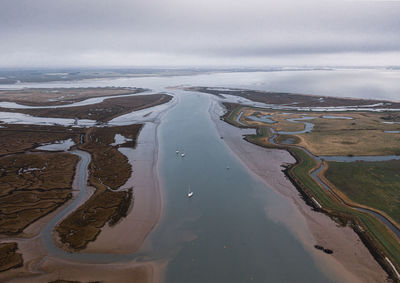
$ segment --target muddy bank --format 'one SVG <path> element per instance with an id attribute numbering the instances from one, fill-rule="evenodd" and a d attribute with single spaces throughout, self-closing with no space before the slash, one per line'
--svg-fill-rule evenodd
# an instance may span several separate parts
<path id="1" fill-rule="evenodd" d="M 127 283 L 136 282 L 140 283 L 157 282 L 161 282 L 162 280 L 166 264 L 160 260 L 160 262 L 144 263 L 133 261 L 121 263 L 96 264 L 77 262 L 73 262 L 56 258 L 45 258 L 40 261 L 31 261 L 22 268 L 17 270 L 12 270 L 7 273 L 3 273 L 0 278 L 1 282 L 14 283 L 36 282 L 40 283 L 45 282 L 50 282 L 54 280 L 65 280 L 81 282 L 116 282 Z M 33 250 L 29 256 L 33 256 Z M 37 268 L 40 263 L 40 269 Z"/>
<path id="2" fill-rule="evenodd" d="M 367 249 L 362 243 L 356 233 L 349 227 L 339 227 L 326 215 L 314 211 L 306 204 L 290 181 L 284 175 L 282 165 L 294 163 L 294 159 L 287 151 L 258 147 L 243 140 L 243 134 L 254 133 L 254 130 L 242 130 L 221 121 L 219 117 L 224 113 L 217 101 L 213 100 L 210 113 L 220 135 L 233 152 L 246 166 L 250 171 L 259 177 L 270 187 L 291 200 L 293 206 L 290 212 L 276 213 L 280 210 L 266 208 L 266 213 L 273 218 L 287 226 L 301 240 L 303 244 L 312 254 L 316 262 L 331 276 L 339 281 L 356 282 L 383 282 L 387 276 L 385 272 L 374 259 Z M 335 251 L 332 255 L 322 253 L 314 248 L 316 244 L 326 247 Z"/>
<path id="3" fill-rule="evenodd" d="M 90 281 L 97 280 L 104 282 L 132 282 L 132 277 L 137 282 L 159 282 L 163 272 L 160 264 L 152 262 L 139 263 L 131 260 L 120 263 L 87 263 L 83 264 L 73 260 L 62 259 L 48 251 L 42 240 L 49 241 L 49 239 L 43 237 L 41 231 L 70 204 L 78 199 L 80 201 L 73 207 L 78 207 L 92 196 L 94 189 L 90 187 L 80 196 L 79 182 L 82 178 L 86 180 L 88 176 L 82 176 L 82 170 L 76 170 L 73 186 L 73 198 L 60 208 L 30 226 L 24 231 L 25 238 L 14 238 L 24 255 L 25 265 L 21 268 L 0 274 L 0 281 L 13 282 L 25 282 L 29 279 L 33 282 L 45 282 L 59 278 Z M 136 149 L 121 148 L 133 165 L 134 174 L 122 188 L 133 185 L 136 189 L 135 196 L 139 201 L 129 212 L 128 216 L 119 223 L 112 227 L 106 226 L 96 241 L 86 249 L 83 253 L 107 253 L 111 254 L 122 253 L 131 253 L 137 250 L 158 220 L 161 209 L 161 196 L 159 190 L 157 178 L 152 178 L 156 175 L 157 152 L 156 133 L 157 123 L 148 123 L 139 136 L 138 145 Z M 58 247 L 62 249 L 57 237 L 53 234 L 51 239 Z M 84 171 L 87 175 L 87 164 Z M 77 274 L 76 278 L 70 274 Z M 81 269 L 84 264 L 85 268 Z"/>
<path id="4" fill-rule="evenodd" d="M 156 168 L 158 151 L 157 136 L 157 123 L 146 123 L 139 136 L 136 149 L 124 148 L 119 149 L 128 159 L 133 169 L 132 175 L 126 183 L 120 188 L 126 188 L 133 187 L 134 203 L 126 217 L 119 223 L 112 227 L 106 225 L 95 241 L 88 244 L 87 248 L 82 252 L 93 253 L 130 253 L 134 252 L 140 248 L 147 235 L 157 223 L 160 216 L 162 202 L 158 178 L 155 177 L 158 175 Z"/>
<path id="5" fill-rule="evenodd" d="M 172 96 L 161 94 L 145 94 L 147 95 L 124 96 L 119 96 L 115 98 L 108 98 L 97 103 L 71 107 L 63 107 L 61 112 L 59 108 L 20 108 L 22 109 L 14 108 L 0 108 L 0 111 L 5 112 L 21 113 L 37 117 L 68 118 L 82 120 L 94 120 L 100 123 L 105 123 L 117 117 L 131 112 L 149 108 L 169 102 L 172 98 Z"/>

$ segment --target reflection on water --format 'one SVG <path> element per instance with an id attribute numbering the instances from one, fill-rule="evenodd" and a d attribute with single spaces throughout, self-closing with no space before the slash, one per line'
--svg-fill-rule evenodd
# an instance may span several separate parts
<path id="1" fill-rule="evenodd" d="M 400 131 L 384 131 L 384 133 L 394 133 L 395 134 L 400 133 Z"/>
<path id="2" fill-rule="evenodd" d="M 245 118 L 255 121 L 264 122 L 270 124 L 276 123 L 277 122 L 271 119 L 273 117 L 270 115 L 266 115 L 259 117 L 251 115 L 252 116 L 248 116 Z"/>
<path id="3" fill-rule="evenodd" d="M 340 119 L 347 120 L 351 120 L 355 119 L 353 117 L 345 116 L 335 116 L 329 115 L 326 115 L 322 116 L 322 118 L 327 119 Z"/>
<path id="4" fill-rule="evenodd" d="M 35 148 L 38 150 L 53 151 L 66 151 L 70 149 L 75 143 L 72 139 L 68 139 L 66 140 L 58 141 L 54 143 L 49 144 L 45 144 Z"/>

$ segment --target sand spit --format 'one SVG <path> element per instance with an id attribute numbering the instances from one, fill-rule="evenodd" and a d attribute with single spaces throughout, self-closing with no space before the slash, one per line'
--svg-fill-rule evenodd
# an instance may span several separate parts
<path id="1" fill-rule="evenodd" d="M 362 243 L 357 234 L 349 227 L 340 227 L 325 214 L 315 212 L 302 200 L 297 190 L 282 172 L 282 165 L 294 163 L 294 159 L 287 151 L 265 148 L 254 145 L 243 140 L 243 134 L 254 133 L 254 130 L 243 130 L 230 125 L 220 120 L 223 110 L 215 98 L 211 100 L 210 114 L 216 126 L 218 133 L 233 152 L 251 172 L 263 180 L 268 186 L 289 199 L 293 205 L 291 212 L 285 211 L 279 212 L 279 208 L 266 208 L 266 212 L 270 217 L 287 226 L 302 242 L 306 249 L 310 251 L 316 262 L 331 278 L 335 278 L 339 282 L 382 282 L 386 280 L 387 275 Z M 330 256 L 315 249 L 316 244 L 332 249 L 334 253 Z"/>

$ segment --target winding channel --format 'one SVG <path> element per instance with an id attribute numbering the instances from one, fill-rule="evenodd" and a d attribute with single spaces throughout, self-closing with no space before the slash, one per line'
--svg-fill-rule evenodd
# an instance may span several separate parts
<path id="1" fill-rule="evenodd" d="M 395 225 L 388 219 L 383 215 L 375 211 L 365 208 L 350 205 L 346 203 L 336 194 L 334 194 L 330 188 L 318 175 L 321 171 L 325 169 L 325 165 L 322 161 L 353 162 L 357 161 L 374 162 L 393 160 L 400 160 L 400 156 L 393 155 L 389 156 L 316 156 L 306 149 L 300 146 L 294 146 L 297 148 L 301 149 L 309 156 L 315 160 L 317 164 L 321 164 L 318 168 L 311 173 L 311 175 L 318 184 L 328 191 L 333 193 L 335 197 L 339 199 L 341 203 L 353 209 L 368 213 L 376 217 L 382 222 L 400 239 L 400 229 Z M 277 132 L 271 127 L 268 129 L 274 134 L 269 140 L 270 144 L 278 145 L 275 140 L 277 138 L 277 134 L 295 135 L 312 131 L 314 124 L 307 122 L 301 122 L 304 120 L 308 120 L 314 117 L 302 117 L 304 118 L 292 119 L 287 119 L 288 121 L 295 122 L 304 123 L 305 127 L 304 131 L 288 132 L 283 132 L 279 131 Z M 242 115 L 238 115 L 236 119 L 237 122 L 241 122 L 239 120 Z M 332 119 L 330 115 L 328 118 L 323 117 L 327 119 Z M 243 115 L 243 112 L 239 113 Z"/>

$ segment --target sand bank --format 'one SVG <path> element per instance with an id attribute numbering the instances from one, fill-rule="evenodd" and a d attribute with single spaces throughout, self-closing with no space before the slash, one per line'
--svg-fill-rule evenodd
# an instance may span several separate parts
<path id="1" fill-rule="evenodd" d="M 339 282 L 384 282 L 387 276 L 385 272 L 375 260 L 360 240 L 357 234 L 350 227 L 340 227 L 325 214 L 315 212 L 302 200 L 297 190 L 282 172 L 282 165 L 294 163 L 294 159 L 287 151 L 265 148 L 254 145 L 243 140 L 243 134 L 254 133 L 254 130 L 243 130 L 230 125 L 220 120 L 223 110 L 215 98 L 211 101 L 210 114 L 219 134 L 232 151 L 252 173 L 260 178 L 271 188 L 290 200 L 293 205 L 289 212 L 286 208 L 273 207 L 265 207 L 268 216 L 283 224 L 302 241 L 305 248 L 309 250 L 318 265 L 332 278 Z M 321 245 L 334 251 L 333 255 L 328 255 L 314 248 L 315 244 Z"/>
<path id="2" fill-rule="evenodd" d="M 157 136 L 157 123 L 150 122 L 145 124 L 139 135 L 138 141 L 136 149 L 125 148 L 121 148 L 120 151 L 127 156 L 133 170 L 132 175 L 127 182 L 122 188 L 128 188 L 133 187 L 134 201 L 132 206 L 127 216 L 119 223 L 111 228 L 107 223 L 95 242 L 90 242 L 85 250 L 81 251 L 85 253 L 131 253 L 137 251 L 140 247 L 148 234 L 156 224 L 160 216 L 162 202 L 156 168 L 158 151 Z"/>
<path id="3" fill-rule="evenodd" d="M 96 264 L 73 262 L 55 258 L 47 258 L 40 263 L 41 267 L 35 272 L 31 272 L 35 264 L 26 265 L 21 269 L 17 271 L 15 270 L 7 273 L 7 277 L 1 278 L 1 282 L 17 283 L 22 282 L 48 282 L 59 279 L 82 282 L 116 282 L 127 283 L 136 282 L 140 283 L 159 282 L 163 276 L 166 264 L 162 262 L 148 262 L 144 263 L 134 262 L 100 264 Z"/>

